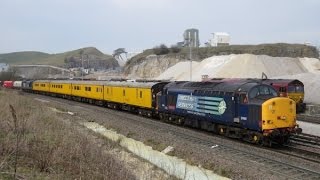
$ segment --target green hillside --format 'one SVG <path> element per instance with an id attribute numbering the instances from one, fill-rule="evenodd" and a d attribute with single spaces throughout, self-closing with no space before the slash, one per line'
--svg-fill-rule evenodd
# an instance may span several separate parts
<path id="1" fill-rule="evenodd" d="M 34 64 L 33 62 L 41 61 L 41 59 L 49 58 L 50 54 L 40 52 L 30 51 L 26 51 L 24 52 L 17 52 L 4 54 L 0 54 L 0 63 L 17 64 L 22 64 L 26 63 L 30 64 Z"/>
<path id="2" fill-rule="evenodd" d="M 4 54 L 0 54 L 0 63 L 7 63 L 13 65 L 19 65 L 24 64 L 22 65 L 37 64 L 42 64 L 59 66 L 61 67 L 66 65 L 65 62 L 69 59 L 78 59 L 78 61 L 81 57 L 81 53 L 84 58 L 89 57 L 93 60 L 107 61 L 111 68 L 111 66 L 117 67 L 118 65 L 117 61 L 110 55 L 103 54 L 102 52 L 97 49 L 93 47 L 86 47 L 88 48 L 84 48 L 67 52 L 55 54 L 50 54 L 39 52 L 17 52 Z"/>

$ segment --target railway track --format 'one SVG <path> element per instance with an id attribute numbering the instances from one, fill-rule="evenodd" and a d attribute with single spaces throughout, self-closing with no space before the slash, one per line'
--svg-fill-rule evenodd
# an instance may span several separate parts
<path id="1" fill-rule="evenodd" d="M 290 144 L 284 146 L 285 149 L 277 150 L 277 151 L 281 153 L 299 158 L 320 164 L 320 137 L 308 134 L 306 134 L 302 133 L 302 134 L 295 135 L 290 138 Z"/>
<path id="2" fill-rule="evenodd" d="M 302 121 L 316 124 L 320 124 L 320 115 L 316 115 L 310 116 L 312 115 L 297 114 L 297 119 L 298 121 Z"/>
<path id="3" fill-rule="evenodd" d="M 320 172 L 315 170 L 309 169 L 304 166 L 295 165 L 291 163 L 287 162 L 283 162 L 276 158 L 257 152 L 249 151 L 234 145 L 232 142 L 226 143 L 222 142 L 225 140 L 218 140 L 217 137 L 213 136 L 209 139 L 207 133 L 201 133 L 197 132 L 191 133 L 184 128 L 177 126 L 173 126 L 169 124 L 160 122 L 156 120 L 147 120 L 137 115 L 132 114 L 127 112 L 116 111 L 98 107 L 82 103 L 49 97 L 50 101 L 54 101 L 63 104 L 68 104 L 73 106 L 75 103 L 79 106 L 84 106 L 89 109 L 102 113 L 111 112 L 120 118 L 123 118 L 136 124 L 138 129 L 142 131 L 146 127 L 159 131 L 162 133 L 167 133 L 171 134 L 176 137 L 186 140 L 195 144 L 207 147 L 211 149 L 213 154 L 217 151 L 220 152 L 231 154 L 230 159 L 237 158 L 244 162 L 248 162 L 249 161 L 255 164 L 263 165 L 263 168 L 280 176 L 291 179 L 320 179 Z M 315 163 L 320 163 L 320 161 L 314 160 L 311 158 L 303 158 L 303 156 L 295 155 L 295 157 L 303 159 L 303 160 Z M 288 152 L 287 153 L 276 151 L 289 156 L 294 156 Z M 300 139 L 305 139 L 309 136 L 305 135 L 304 138 L 301 137 Z M 268 151 L 274 151 L 269 149 Z M 61 103 L 60 101 L 64 101 Z"/>
<path id="4" fill-rule="evenodd" d="M 318 148 L 320 149 L 320 137 L 318 136 L 302 133 L 302 134 L 293 135 L 290 139 L 290 140 L 292 143 L 300 145 L 305 146 L 311 147 Z"/>

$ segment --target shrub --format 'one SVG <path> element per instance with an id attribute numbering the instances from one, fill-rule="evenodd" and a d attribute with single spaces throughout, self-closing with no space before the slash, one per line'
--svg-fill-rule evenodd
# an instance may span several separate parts
<path id="1" fill-rule="evenodd" d="M 161 55 L 168 54 L 170 51 L 166 45 L 164 44 L 159 45 L 161 46 L 157 46 L 153 48 L 153 50 L 154 54 L 159 55 Z"/>
<path id="2" fill-rule="evenodd" d="M 181 48 L 177 47 L 179 46 L 173 45 L 171 47 L 171 52 L 173 53 L 177 53 L 181 51 Z"/>

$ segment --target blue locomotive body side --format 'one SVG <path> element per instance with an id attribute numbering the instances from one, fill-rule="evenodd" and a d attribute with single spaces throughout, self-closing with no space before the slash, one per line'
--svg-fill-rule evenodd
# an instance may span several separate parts
<path id="1" fill-rule="evenodd" d="M 170 91 L 166 94 L 161 96 L 158 106 L 158 111 L 160 112 L 169 113 L 188 118 L 191 120 L 202 120 L 214 123 L 230 126 L 232 125 L 259 131 L 261 129 L 258 122 L 256 118 L 250 115 L 251 109 L 257 109 L 253 106 L 261 107 L 256 105 L 244 104 L 239 103 L 238 98 L 231 95 L 217 95 L 201 94 L 201 95 L 186 91 Z M 255 113 L 259 113 L 256 110 Z"/>

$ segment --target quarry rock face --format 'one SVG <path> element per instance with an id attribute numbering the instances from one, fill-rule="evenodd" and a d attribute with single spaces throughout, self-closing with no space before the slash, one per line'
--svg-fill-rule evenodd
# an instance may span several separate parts
<path id="1" fill-rule="evenodd" d="M 301 44 L 291 44 L 279 43 L 277 44 L 246 45 L 235 45 L 215 47 L 206 47 L 196 48 L 192 50 L 193 58 L 192 56 L 193 62 L 200 62 L 205 59 L 216 56 L 217 57 L 223 56 L 234 55 L 234 59 L 239 57 L 235 55 L 240 55 L 246 54 L 257 55 L 256 58 L 260 55 L 264 55 L 267 57 L 274 57 L 280 59 L 285 59 L 290 61 L 290 59 L 303 58 L 308 58 L 319 59 L 319 53 L 315 47 Z M 125 75 L 129 78 L 156 78 L 161 74 L 167 69 L 179 62 L 183 62 L 188 61 L 189 57 L 189 48 L 182 48 L 179 53 L 171 53 L 164 55 L 154 55 L 153 49 L 146 50 L 142 53 L 134 57 L 127 62 L 124 68 Z M 253 66 L 256 63 L 266 63 L 263 61 L 267 61 L 271 58 L 266 58 L 261 62 L 254 62 L 254 55 L 249 60 Z M 184 68 L 178 70 L 181 71 L 187 68 L 187 63 Z M 305 69 L 300 69 L 301 73 L 303 73 Z M 292 74 L 299 73 L 293 70 Z M 276 63 L 277 60 L 273 62 Z M 299 66 L 298 64 L 295 65 Z"/>
<path id="2" fill-rule="evenodd" d="M 140 63 L 138 63 L 128 68 L 126 71 L 128 71 L 127 78 L 138 78 L 151 79 L 158 76 L 165 71 L 170 67 L 183 60 L 177 58 L 167 57 L 166 55 L 158 56 L 154 55 L 150 55 L 145 58 L 145 60 Z"/>

